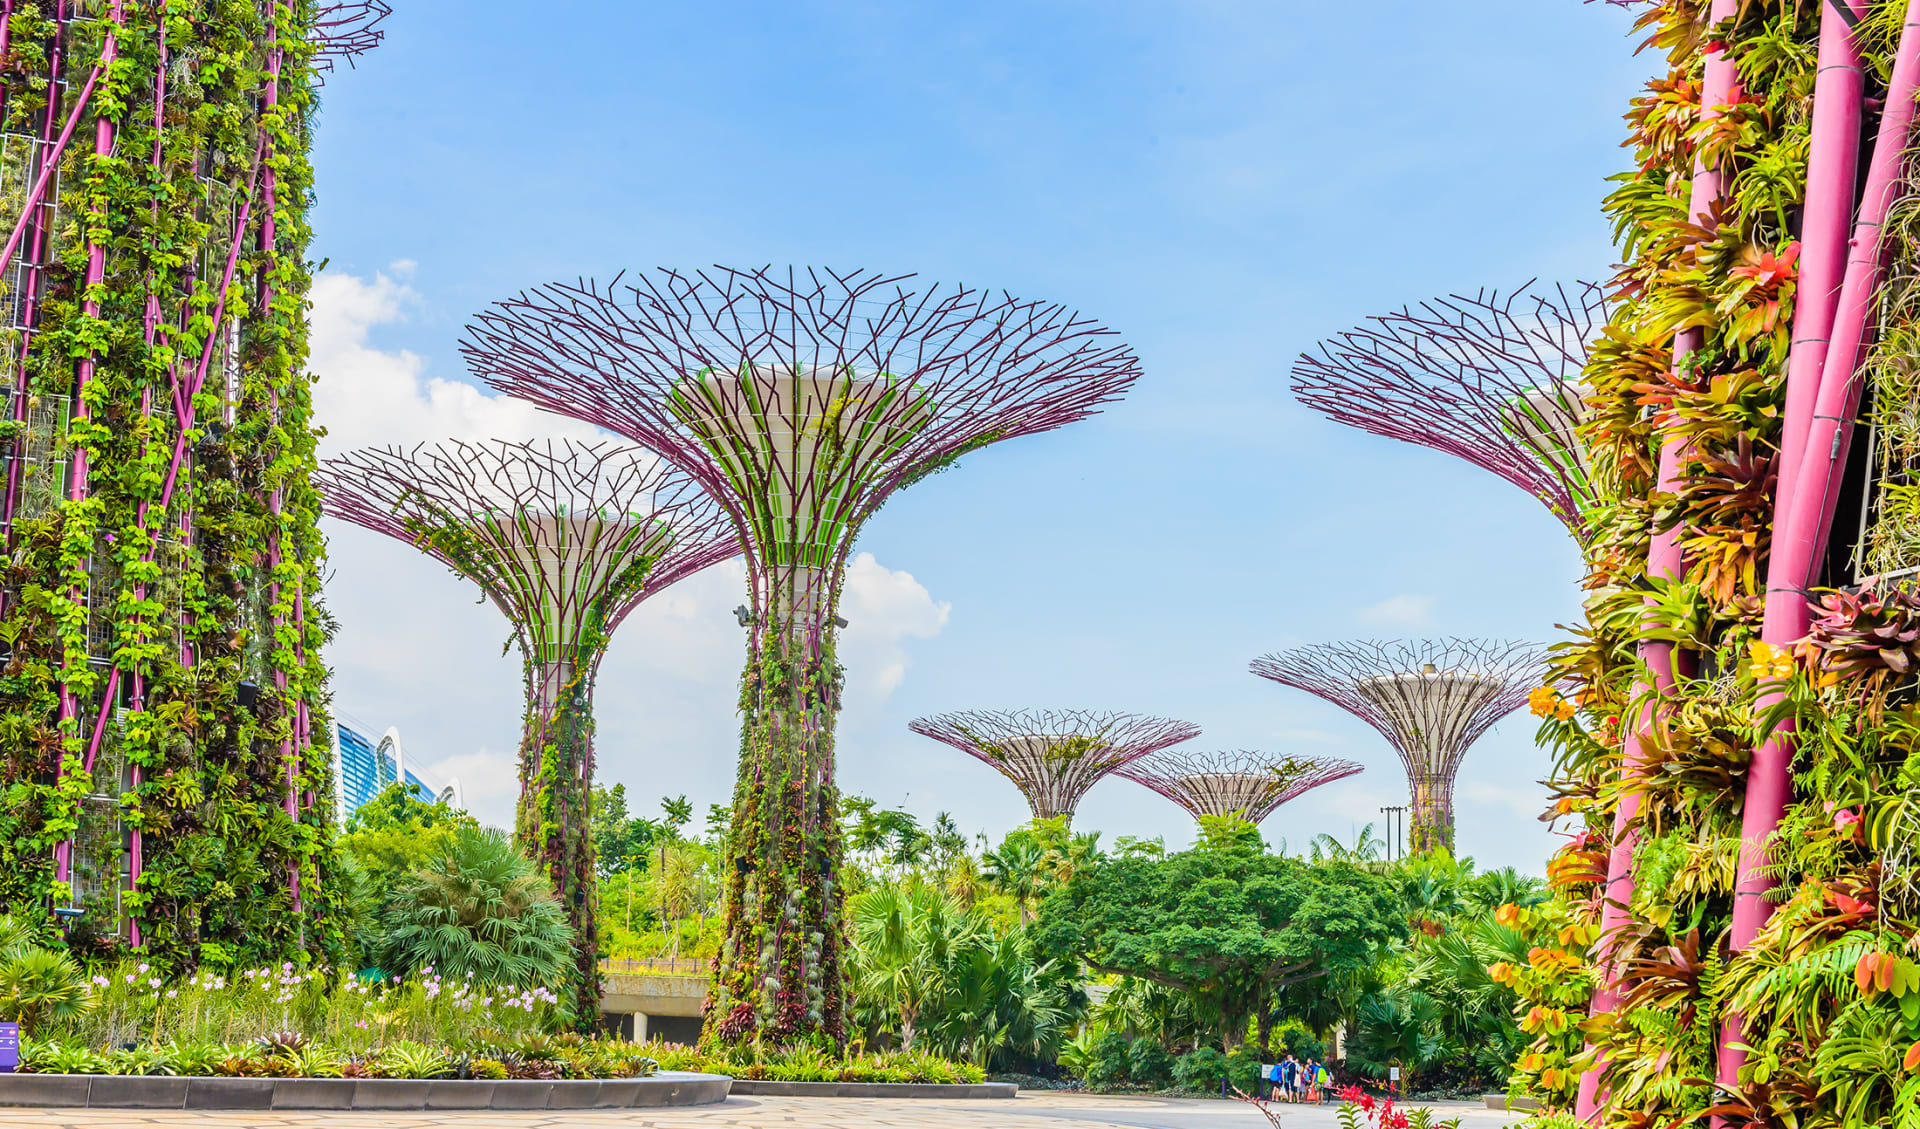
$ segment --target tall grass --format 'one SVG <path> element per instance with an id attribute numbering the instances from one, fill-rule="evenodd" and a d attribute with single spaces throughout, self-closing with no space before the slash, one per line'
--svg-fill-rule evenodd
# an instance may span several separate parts
<path id="1" fill-rule="evenodd" d="M 183 982 L 169 983 L 145 963 L 128 962 L 92 977 L 89 986 L 92 1006 L 79 1016 L 49 1024 L 43 1034 L 63 1042 L 96 1048 L 111 1048 L 134 1044 L 241 1044 L 291 1034 L 350 1053 L 363 1053 L 399 1041 L 458 1048 L 484 1041 L 512 1040 L 555 1030 L 563 1019 L 555 993 L 544 987 L 484 987 L 465 979 L 449 981 L 426 969 L 416 975 L 369 982 L 324 968 L 300 969 L 290 964 L 244 970 L 230 975 L 203 971 Z"/>

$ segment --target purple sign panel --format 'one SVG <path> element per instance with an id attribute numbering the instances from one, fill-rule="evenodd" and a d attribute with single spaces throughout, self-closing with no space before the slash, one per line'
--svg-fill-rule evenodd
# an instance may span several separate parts
<path id="1" fill-rule="evenodd" d="M 14 1022 L 0 1023 L 0 1073 L 13 1073 L 19 1065 L 19 1024 Z"/>

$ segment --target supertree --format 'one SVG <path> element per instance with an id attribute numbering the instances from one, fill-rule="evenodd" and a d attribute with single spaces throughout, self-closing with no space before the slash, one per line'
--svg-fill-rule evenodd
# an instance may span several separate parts
<path id="1" fill-rule="evenodd" d="M 0 848 L 0 905 L 37 914 L 51 906 L 84 913 L 69 938 L 81 951 L 127 943 L 178 963 L 220 945 L 239 963 L 339 952 L 344 906 L 327 870 L 332 833 L 324 667 L 317 573 L 324 554 L 309 475 L 317 439 L 304 360 L 318 71 L 376 42 L 371 9 L 344 40 L 328 27 L 329 5 L 287 0 L 216 4 L 203 0 L 25 0 L 0 4 L 0 339 L 6 562 L 0 584 L 0 629 L 11 669 L 47 672 L 0 699 L 0 724 L 10 736 L 0 760 L 0 816 L 12 830 Z"/>
<path id="2" fill-rule="evenodd" d="M 913 732 L 941 741 L 993 767 L 1011 780 L 1026 798 L 1035 820 L 1070 818 L 1080 800 L 1097 781 L 1143 757 L 1199 735 L 1198 725 L 1136 714 L 1073 710 L 957 711 L 918 719 L 908 725 Z"/>
<path id="3" fill-rule="evenodd" d="M 611 430 L 657 452 L 703 485 L 729 513 L 747 555 L 749 603 L 738 612 L 749 631 L 749 662 L 741 684 L 742 742 L 726 874 L 724 933 L 707 1006 L 713 1040 L 789 1042 L 818 1031 L 837 1043 L 846 1038 L 838 803 L 833 778 L 833 735 L 844 680 L 834 645 L 845 562 L 863 523 L 894 493 L 990 443 L 1064 426 L 1123 394 L 1138 376 L 1138 360 L 1110 331 L 1063 306 L 865 272 L 717 268 L 693 272 L 659 270 L 624 281 L 548 285 L 490 307 L 469 327 L 462 348 L 477 376 L 500 390 Z"/>
<path id="4" fill-rule="evenodd" d="M 1594 497 L 1574 430 L 1585 410 L 1579 375 L 1586 362 L 1589 341 L 1606 322 L 1607 302 L 1602 288 L 1590 282 L 1535 291 L 1532 282 L 1506 294 L 1489 290 L 1431 300 L 1384 315 L 1320 343 L 1318 353 L 1303 353 L 1294 365 L 1292 390 L 1300 401 L 1342 424 L 1455 455 L 1503 478 L 1541 500 L 1584 545 L 1588 532 L 1583 517 Z"/>
<path id="5" fill-rule="evenodd" d="M 1200 751 L 1172 748 L 1159 751 L 1121 767 L 1120 774 L 1166 797 L 1195 817 L 1237 815 L 1257 825 L 1282 805 L 1315 788 L 1363 772 L 1361 764 L 1337 758 L 1283 756 L 1251 750 Z"/>
<path id="6" fill-rule="evenodd" d="M 1451 639 L 1435 641 L 1358 641 L 1316 644 L 1263 656 L 1250 664 L 1254 674 L 1313 694 L 1351 712 L 1381 733 L 1401 756 L 1410 789 L 1409 851 L 1452 850 L 1454 840 L 1453 789 L 1456 772 L 1470 746 L 1495 722 L 1525 702 L 1544 675 L 1545 648 L 1527 642 Z"/>
<path id="7" fill-rule="evenodd" d="M 524 850 L 543 863 L 574 925 L 577 971 L 574 994 L 583 1015 L 594 1015 L 598 1000 L 591 794 L 593 759 L 592 695 L 597 668 L 616 626 L 642 601 L 684 577 L 738 553 L 732 527 L 704 491 L 649 453 L 623 444 L 456 442 L 402 449 L 362 449 L 325 461 L 314 476 L 328 514 L 412 544 L 475 583 L 509 620 L 524 662 L 526 705 L 520 752 L 516 835 Z"/>
<path id="8" fill-rule="evenodd" d="M 338 59 L 353 66 L 357 57 L 379 45 L 385 37 L 385 30 L 379 26 L 391 13 L 391 7 L 382 0 L 347 0 L 340 2 L 316 5 L 309 27 L 309 37 L 315 44 L 314 69 L 319 72 L 330 72 Z"/>

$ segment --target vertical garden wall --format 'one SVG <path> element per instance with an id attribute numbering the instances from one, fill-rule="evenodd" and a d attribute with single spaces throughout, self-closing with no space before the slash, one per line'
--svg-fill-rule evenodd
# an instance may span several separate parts
<path id="1" fill-rule="evenodd" d="M 1598 1125 L 1905 1126 L 1920 1112 L 1920 965 L 1915 959 L 1920 907 L 1910 847 L 1920 829 L 1920 599 L 1912 594 L 1913 501 L 1915 203 L 1906 161 L 1913 79 L 1920 3 L 1838 0 L 1795 5 L 1676 0 L 1642 6 L 1636 39 L 1665 66 L 1628 111 L 1632 160 L 1606 200 L 1624 261 L 1612 285 L 1620 300 L 1584 371 L 1590 413 L 1580 429 L 1597 498 L 1590 526 L 1585 624 L 1555 652 L 1562 683 L 1535 699 L 1555 758 L 1556 809 L 1574 829 L 1549 866 L 1555 902 L 1501 913 L 1533 940 L 1529 961 L 1492 970 L 1525 997 L 1517 1086 Z"/>
<path id="2" fill-rule="evenodd" d="M 68 905 L 86 910 L 71 937 L 81 947 L 139 946 L 171 962 L 254 960 L 337 945 L 322 647 L 329 625 L 316 591 L 321 559 L 305 327 L 315 75 L 329 44 L 310 36 L 317 6 L 305 0 L 7 0 L 0 63 L 0 222 L 13 228 L 5 256 L 0 361 L 5 370 L 6 556 L 0 575 L 0 766 L 0 906 L 33 915 Z"/>

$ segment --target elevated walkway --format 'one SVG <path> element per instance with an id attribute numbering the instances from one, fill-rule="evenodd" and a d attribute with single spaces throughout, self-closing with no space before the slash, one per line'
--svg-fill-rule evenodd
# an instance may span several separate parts
<path id="1" fill-rule="evenodd" d="M 600 965 L 602 980 L 602 1013 L 608 1017 L 621 1017 L 621 1028 L 635 1041 L 645 1041 L 650 1035 L 688 1044 L 697 1040 L 709 976 L 708 962 L 694 959 L 657 959 L 653 960 L 604 960 Z"/>

